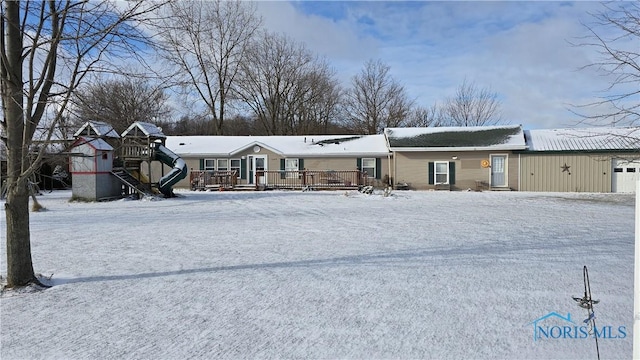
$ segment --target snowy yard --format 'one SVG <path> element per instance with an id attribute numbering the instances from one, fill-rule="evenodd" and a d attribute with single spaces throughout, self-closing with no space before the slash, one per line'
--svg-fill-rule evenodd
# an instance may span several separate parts
<path id="1" fill-rule="evenodd" d="M 31 214 L 32 247 L 35 271 L 49 277 L 53 287 L 41 292 L 4 291 L 0 297 L 1 359 L 185 359 L 306 358 L 321 359 L 502 359 L 597 358 L 594 338 L 551 337 L 535 339 L 534 321 L 554 312 L 580 326 L 587 314 L 570 297 L 583 295 L 583 266 L 588 265 L 593 296 L 601 301 L 595 308 L 598 325 L 610 327 L 609 337 L 598 339 L 601 359 L 632 357 L 633 299 L 634 196 L 617 194 L 545 194 L 510 192 L 394 192 L 391 197 L 346 192 L 180 192 L 180 198 L 154 201 L 118 201 L 102 203 L 69 203 L 70 191 L 43 194 L 38 200 L 48 211 Z M 1 213 L 0 271 L 6 272 L 5 223 Z M 548 328 L 573 329 L 569 322 L 553 316 L 542 321 Z"/>

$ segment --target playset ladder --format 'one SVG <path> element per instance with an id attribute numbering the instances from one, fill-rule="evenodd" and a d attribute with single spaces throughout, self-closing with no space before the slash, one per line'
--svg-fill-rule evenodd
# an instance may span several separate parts
<path id="1" fill-rule="evenodd" d="M 141 197 L 145 195 L 154 195 L 150 188 L 150 184 L 143 183 L 135 177 L 128 171 L 124 168 L 114 168 L 111 172 L 115 177 L 119 179 L 122 183 L 138 193 Z"/>

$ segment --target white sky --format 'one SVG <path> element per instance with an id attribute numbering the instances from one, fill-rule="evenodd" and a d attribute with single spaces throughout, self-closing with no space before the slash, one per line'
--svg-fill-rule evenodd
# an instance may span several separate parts
<path id="1" fill-rule="evenodd" d="M 595 49 L 572 46 L 588 33 L 582 23 L 592 23 L 594 18 L 588 13 L 602 10 L 598 2 L 407 2 L 306 1 L 293 2 L 258 2 L 258 10 L 267 29 L 287 34 L 294 39 L 305 43 L 314 53 L 327 58 L 347 87 L 351 77 L 360 72 L 368 59 L 380 59 L 391 67 L 391 75 L 402 83 L 417 104 L 428 106 L 452 96 L 465 79 L 474 82 L 479 88 L 488 87 L 498 94 L 502 102 L 503 118 L 507 123 L 522 124 L 526 129 L 568 127 L 575 126 L 580 119 L 569 111 L 570 104 L 585 104 L 603 95 L 602 91 L 608 87 L 610 81 L 591 70 L 578 70 L 598 58 Z"/>

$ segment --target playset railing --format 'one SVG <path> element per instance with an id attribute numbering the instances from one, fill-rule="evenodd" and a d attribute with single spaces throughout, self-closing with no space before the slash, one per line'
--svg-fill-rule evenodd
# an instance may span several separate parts
<path id="1" fill-rule="evenodd" d="M 150 154 L 149 145 L 131 144 L 123 144 L 120 149 L 122 158 L 127 159 L 138 158 L 142 159 L 149 158 Z"/>

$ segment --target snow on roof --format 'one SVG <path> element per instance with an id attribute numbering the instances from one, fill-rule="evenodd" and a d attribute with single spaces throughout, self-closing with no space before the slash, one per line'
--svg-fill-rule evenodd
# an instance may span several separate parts
<path id="1" fill-rule="evenodd" d="M 450 151 L 487 150 L 518 150 L 525 149 L 526 145 L 523 131 L 521 125 L 510 125 L 508 126 L 451 127 L 392 128 L 385 129 L 391 150 L 418 151 Z"/>
<path id="2" fill-rule="evenodd" d="M 131 124 L 121 135 L 123 137 L 127 136 L 131 132 L 135 129 L 139 129 L 148 137 L 164 138 L 166 137 L 163 132 L 161 128 L 153 124 L 144 122 L 139 122 L 139 121 Z"/>
<path id="3" fill-rule="evenodd" d="M 608 128 L 601 128 L 548 129 L 528 130 L 525 133 L 528 146 L 530 151 L 583 151 L 606 150 L 640 150 L 640 127 Z"/>
<path id="4" fill-rule="evenodd" d="M 84 133 L 84 135 L 101 137 L 114 138 L 120 138 L 119 134 L 116 132 L 112 126 L 104 122 L 94 121 L 88 121 L 77 131 L 74 133 L 74 137 L 78 137 Z"/>
<path id="5" fill-rule="evenodd" d="M 105 150 L 110 151 L 114 148 L 104 140 L 99 138 L 87 137 L 81 136 L 73 143 L 72 148 L 82 145 L 87 145 L 97 150 Z"/>
<path id="6" fill-rule="evenodd" d="M 271 151 L 285 156 L 310 157 L 335 156 L 353 156 L 357 155 L 370 156 L 386 156 L 388 152 L 384 135 L 368 135 L 364 136 L 342 135 L 308 135 L 306 136 L 168 136 L 165 146 L 181 156 L 189 155 L 194 156 L 231 156 L 247 149 L 257 146 L 263 147 Z"/>

